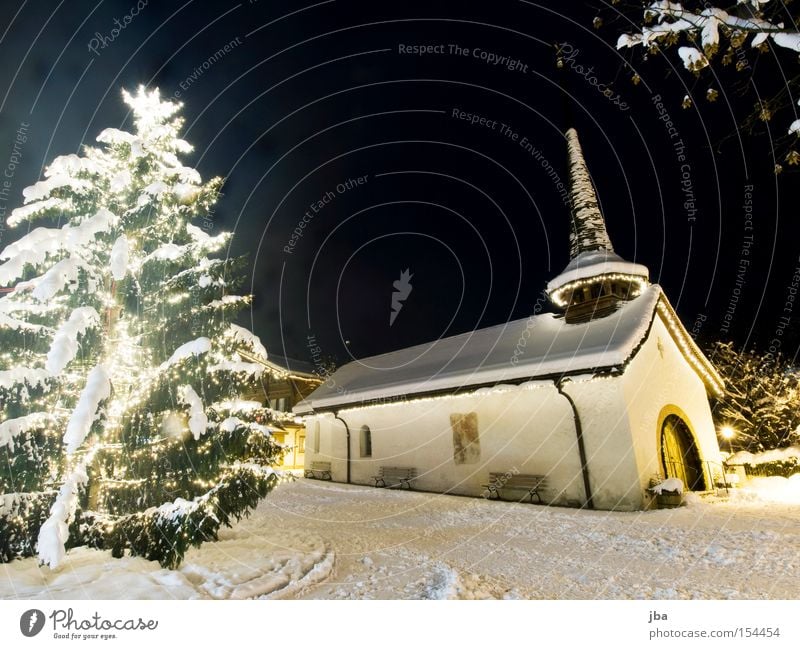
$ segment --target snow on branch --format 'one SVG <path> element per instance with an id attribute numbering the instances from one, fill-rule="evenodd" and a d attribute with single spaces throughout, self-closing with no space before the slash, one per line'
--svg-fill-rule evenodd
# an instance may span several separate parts
<path id="1" fill-rule="evenodd" d="M 726 28 L 735 32 L 753 36 L 751 47 L 758 47 L 770 37 L 777 46 L 800 52 L 800 34 L 795 30 L 786 30 L 783 23 L 775 23 L 753 16 L 742 17 L 731 14 L 717 7 L 707 7 L 699 12 L 686 9 L 679 3 L 661 0 L 649 4 L 644 11 L 645 21 L 655 23 L 651 25 L 644 25 L 639 33 L 622 34 L 617 41 L 617 49 L 640 45 L 648 47 L 662 40 L 667 40 L 681 34 L 700 44 L 706 56 L 712 56 L 719 47 L 721 28 Z M 685 67 L 692 71 L 698 70 L 696 56 L 689 57 L 681 55 Z M 757 8 L 759 3 L 752 5 Z"/>
<path id="2" fill-rule="evenodd" d="M 13 210 L 7 222 L 10 227 L 14 227 L 25 221 L 30 220 L 48 210 L 58 208 L 66 209 L 70 206 L 70 202 L 57 198 L 52 197 L 47 199 L 22 206 Z"/>
<path id="3" fill-rule="evenodd" d="M 221 431 L 230 433 L 234 432 L 237 428 L 245 428 L 251 431 L 268 436 L 272 435 L 272 429 L 268 427 L 258 423 L 248 421 L 244 421 L 239 418 L 234 416 L 228 417 L 218 424 L 218 429 Z"/>
<path id="4" fill-rule="evenodd" d="M 192 356 L 198 356 L 206 353 L 211 350 L 211 340 L 206 337 L 199 337 L 180 346 L 176 349 L 168 360 L 161 364 L 159 369 L 163 370 L 183 360 Z"/>
<path id="5" fill-rule="evenodd" d="M 129 260 L 129 243 L 126 236 L 123 234 L 118 237 L 113 246 L 110 255 L 110 270 L 115 281 L 121 281 L 127 275 Z"/>
<path id="6" fill-rule="evenodd" d="M 48 166 L 44 173 L 45 177 L 49 177 L 63 175 L 75 176 L 80 173 L 93 174 L 97 173 L 99 169 L 96 161 L 88 157 L 81 157 L 75 154 L 68 154 L 56 157 Z"/>
<path id="7" fill-rule="evenodd" d="M 43 263 L 48 256 L 63 250 L 72 255 L 80 256 L 87 245 L 91 243 L 99 233 L 105 232 L 117 223 L 117 216 L 105 209 L 100 209 L 95 214 L 75 225 L 68 224 L 59 229 L 39 227 L 8 246 L 0 253 L 0 260 L 8 260 L 0 269 L 0 284 L 9 284 L 23 275 L 26 265 L 37 266 Z"/>
<path id="8" fill-rule="evenodd" d="M 202 236 L 191 230 L 194 226 L 188 226 L 187 230 L 192 238 L 192 242 L 183 245 L 179 245 L 172 242 L 165 243 L 154 250 L 141 260 L 140 266 L 153 261 L 172 262 L 179 260 L 188 255 L 199 256 L 219 251 L 230 240 L 230 233 L 224 232 L 212 238 L 198 228 L 193 229 L 200 232 Z"/>
<path id="9" fill-rule="evenodd" d="M 697 71 L 709 65 L 709 61 L 703 53 L 697 49 L 692 47 L 679 47 L 678 53 L 683 62 L 686 69 L 693 71 Z"/>
<path id="10" fill-rule="evenodd" d="M 198 440 L 201 436 L 205 434 L 208 427 L 208 419 L 204 411 L 204 407 L 201 399 L 194 389 L 189 385 L 183 385 L 178 388 L 178 397 L 181 402 L 189 406 L 189 428 L 193 435 L 195 440 Z"/>
<path id="11" fill-rule="evenodd" d="M 54 503 L 51 508 L 49 517 L 40 528 L 38 537 L 37 550 L 40 561 L 53 569 L 57 568 L 62 562 L 66 554 L 65 545 L 69 535 L 69 524 L 74 517 L 78 504 L 79 489 L 88 482 L 87 467 L 91 464 L 96 451 L 94 450 L 86 454 L 82 461 L 64 480 Z"/>
<path id="12" fill-rule="evenodd" d="M 174 261 L 179 259 L 189 252 L 189 245 L 182 246 L 172 243 L 166 243 L 161 246 L 146 256 L 141 263 L 142 265 L 151 261 Z"/>
<path id="13" fill-rule="evenodd" d="M 92 425 L 100 416 L 98 410 L 101 403 L 110 397 L 111 391 L 111 385 L 106 368 L 101 364 L 94 367 L 87 378 L 86 384 L 82 392 L 77 405 L 72 414 L 63 438 L 66 445 L 66 452 L 70 454 L 77 450 L 84 441 L 90 430 Z"/>
<path id="14" fill-rule="evenodd" d="M 51 193 L 55 190 L 67 187 L 77 193 L 87 192 L 92 186 L 88 180 L 77 178 L 67 174 L 57 174 L 36 183 L 23 189 L 24 204 L 28 204 L 49 197 Z"/>
<path id="15" fill-rule="evenodd" d="M 31 387 L 40 387 L 51 377 L 50 373 L 43 369 L 23 367 L 15 367 L 8 370 L 0 370 L 0 389 L 9 389 L 16 385 L 27 385 Z"/>
<path id="16" fill-rule="evenodd" d="M 30 430 L 41 426 L 53 417 L 50 413 L 44 412 L 36 412 L 24 416 L 0 422 L 0 448 L 7 446 L 12 454 L 14 450 L 14 438 Z"/>
<path id="17" fill-rule="evenodd" d="M 60 261 L 51 267 L 47 272 L 40 276 L 17 285 L 17 291 L 31 290 L 32 296 L 39 301 L 46 302 L 65 289 L 72 291 L 77 286 L 79 278 L 79 271 L 83 269 L 88 271 L 88 267 L 81 259 L 70 257 Z"/>
<path id="18" fill-rule="evenodd" d="M 25 331 L 35 333 L 45 333 L 52 332 L 52 329 L 43 325 L 34 324 L 12 317 L 0 312 L 0 328 L 2 328 L 19 331 Z"/>
<path id="19" fill-rule="evenodd" d="M 230 324 L 226 334 L 231 337 L 235 341 L 246 345 L 252 349 L 253 353 L 267 360 L 267 351 L 259 337 L 247 329 L 243 327 L 234 324 Z"/>
<path id="20" fill-rule="evenodd" d="M 77 307 L 72 313 L 67 321 L 59 328 L 54 337 L 49 351 L 47 355 L 46 368 L 51 374 L 60 374 L 69 363 L 75 358 L 79 350 L 78 337 L 83 334 L 91 327 L 100 322 L 100 316 L 93 307 Z"/>
<path id="21" fill-rule="evenodd" d="M 259 378 L 265 369 L 263 365 L 256 363 L 252 363 L 240 360 L 225 360 L 212 365 L 209 365 L 207 369 L 209 373 L 224 372 L 228 372 L 236 374 L 242 374 L 250 377 Z"/>
<path id="22" fill-rule="evenodd" d="M 250 296 L 226 295 L 218 299 L 211 301 L 204 308 L 211 310 L 224 308 L 235 305 L 244 305 L 249 304 L 251 298 Z"/>
<path id="23" fill-rule="evenodd" d="M 204 257 L 193 267 L 182 271 L 174 275 L 165 282 L 166 287 L 179 284 L 183 282 L 192 282 L 196 281 L 200 288 L 206 288 L 210 286 L 223 287 L 227 286 L 225 280 L 220 277 L 213 274 L 216 271 L 220 270 L 224 271 L 226 267 L 225 260 L 219 259 L 211 259 Z"/>
<path id="24" fill-rule="evenodd" d="M 231 232 L 222 232 L 215 236 L 211 236 L 200 228 L 191 224 L 187 224 L 186 229 L 187 233 L 192 239 L 199 253 L 207 254 L 219 251 L 230 241 L 231 236 Z"/>

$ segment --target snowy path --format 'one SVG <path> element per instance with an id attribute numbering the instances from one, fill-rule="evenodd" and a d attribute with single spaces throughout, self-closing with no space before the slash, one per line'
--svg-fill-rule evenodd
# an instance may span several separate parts
<path id="1" fill-rule="evenodd" d="M 302 481 L 287 488 L 285 499 L 271 503 L 284 511 L 271 513 L 278 524 L 327 538 L 337 556 L 334 572 L 327 581 L 307 590 L 304 596 L 318 598 L 450 597 L 597 598 L 797 598 L 800 594 L 800 508 L 791 505 L 754 503 L 699 503 L 678 509 L 635 513 L 591 512 L 514 503 L 487 502 L 483 500 Z"/>
<path id="2" fill-rule="evenodd" d="M 191 549 L 179 569 L 174 571 L 161 569 L 157 563 L 137 558 L 112 559 L 109 553 L 78 547 L 69 551 L 64 565 L 54 572 L 41 566 L 33 558 L 0 565 L 0 599 L 36 598 L 47 599 L 236 599 L 259 597 L 290 597 L 306 586 L 328 576 L 335 558 L 323 540 L 316 536 L 273 528 L 257 512 L 231 529 L 221 529 L 219 542 L 206 544 L 197 549 Z"/>
<path id="3" fill-rule="evenodd" d="M 754 503 L 696 503 L 679 509 L 636 513 L 594 512 L 335 484 L 300 479 L 273 492 L 250 519 L 224 534 L 222 542 L 191 551 L 179 572 L 162 571 L 153 563 L 134 558 L 108 562 L 108 554 L 83 549 L 70 551 L 68 566 L 54 575 L 31 559 L 0 567 L 0 597 L 154 597 L 165 598 L 212 597 L 397 598 L 786 598 L 800 598 L 800 508 L 795 505 Z"/>

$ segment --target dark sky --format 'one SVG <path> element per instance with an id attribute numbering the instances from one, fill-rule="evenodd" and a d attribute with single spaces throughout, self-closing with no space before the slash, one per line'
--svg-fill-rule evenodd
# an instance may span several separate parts
<path id="1" fill-rule="evenodd" d="M 207 177 L 220 174 L 228 179 L 214 218 L 218 228 L 235 230 L 231 254 L 249 254 L 254 309 L 245 319 L 274 352 L 308 361 L 307 336 L 312 334 L 325 353 L 343 362 L 532 314 L 546 282 L 567 263 L 568 213 L 547 166 L 566 180 L 564 129 L 577 126 L 617 253 L 650 267 L 652 280 L 662 285 L 688 328 L 704 339 L 728 339 L 766 349 L 776 337 L 787 355 L 797 355 L 796 314 L 784 307 L 798 262 L 797 174 L 774 175 L 772 146 L 785 134 L 789 121 L 770 124 L 774 133 L 754 137 L 736 133 L 736 125 L 779 77 L 764 60 L 752 88 L 726 77 L 695 79 L 681 71 L 675 52 L 643 62 L 640 53 L 618 52 L 612 46 L 624 24 L 604 9 L 605 27 L 591 28 L 602 2 L 348 2 L 146 2 L 71 2 L 26 2 L 2 12 L 0 52 L 0 166 L 7 165 L 21 124 L 28 134 L 13 172 L 11 203 L 21 203 L 21 192 L 55 155 L 76 151 L 106 126 L 128 126 L 119 90 L 146 83 L 185 102 L 186 137 L 197 149 L 188 159 Z M 393 284 L 409 268 L 413 289 L 390 327 Z M 312 204 L 329 196 L 287 253 L 293 231 Z M 454 117 L 454 109 L 498 122 L 494 129 Z M 752 230 L 748 230 L 743 207 L 747 185 L 752 185 Z M 438 46 L 425 55 L 400 52 L 414 45 Z M 565 43 L 566 64 L 556 67 L 556 43 Z M 591 82 L 610 85 L 618 99 L 607 99 Z M 512 67 L 490 64 L 489 56 L 520 61 Z M 714 104 L 703 99 L 710 84 L 721 92 Z M 643 81 L 634 86 L 626 62 L 634 64 Z M 673 138 L 660 118 L 664 110 L 674 122 Z M 690 91 L 696 104 L 684 111 L 680 101 Z M 20 233 L 1 231 L 4 246 Z M 779 318 L 789 315 L 793 334 Z"/>

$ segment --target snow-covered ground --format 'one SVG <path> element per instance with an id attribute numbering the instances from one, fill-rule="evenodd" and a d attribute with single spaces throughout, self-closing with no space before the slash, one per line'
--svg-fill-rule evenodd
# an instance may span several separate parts
<path id="1" fill-rule="evenodd" d="M 694 497 L 687 508 L 636 513 L 596 512 L 347 485 L 301 479 L 277 488 L 248 520 L 222 533 L 222 541 L 190 551 L 179 571 L 165 571 L 152 562 L 131 558 L 114 560 L 106 553 L 83 549 L 69 551 L 65 565 L 53 572 L 31 559 L 0 565 L 0 598 L 214 598 L 273 597 L 288 598 L 768 598 L 793 599 L 800 598 L 800 508 L 780 490 L 790 481 L 773 480 L 765 492 L 777 502 L 766 503 L 758 493 L 743 491 L 732 501 L 701 502 Z"/>

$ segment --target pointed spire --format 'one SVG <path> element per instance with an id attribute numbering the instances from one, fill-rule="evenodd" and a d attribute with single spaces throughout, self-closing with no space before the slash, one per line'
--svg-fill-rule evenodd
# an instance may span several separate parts
<path id="1" fill-rule="evenodd" d="M 573 259 L 583 252 L 603 249 L 613 252 L 613 248 L 606 229 L 604 219 L 600 210 L 595 190 L 585 161 L 576 130 L 571 127 L 566 134 L 568 150 L 570 181 L 570 195 L 572 206 L 570 241 L 570 258 Z"/>

